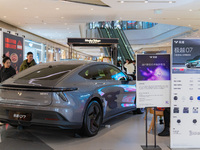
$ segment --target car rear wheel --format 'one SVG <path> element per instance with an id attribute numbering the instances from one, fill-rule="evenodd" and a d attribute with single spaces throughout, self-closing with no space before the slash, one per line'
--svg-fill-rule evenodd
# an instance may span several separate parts
<path id="1" fill-rule="evenodd" d="M 83 126 L 84 134 L 87 136 L 92 137 L 90 136 L 95 136 L 98 132 L 99 131 L 102 120 L 102 112 L 100 104 L 96 101 L 91 101 L 93 102 L 90 102 L 87 108 L 85 113 Z"/>

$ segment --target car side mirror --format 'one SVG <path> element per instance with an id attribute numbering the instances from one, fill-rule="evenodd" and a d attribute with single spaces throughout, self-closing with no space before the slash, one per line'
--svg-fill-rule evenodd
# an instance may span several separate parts
<path id="1" fill-rule="evenodd" d="M 133 81 L 133 77 L 128 75 L 127 81 Z"/>

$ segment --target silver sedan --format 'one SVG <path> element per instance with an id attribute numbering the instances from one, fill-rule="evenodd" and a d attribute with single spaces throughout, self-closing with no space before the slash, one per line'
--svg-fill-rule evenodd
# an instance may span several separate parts
<path id="1" fill-rule="evenodd" d="M 0 87 L 0 121 L 3 122 L 8 123 L 13 126 L 19 126 L 17 125 L 26 126 L 37 125 L 52 126 L 66 129 L 82 129 L 87 136 L 93 136 L 98 133 L 101 123 L 115 116 L 129 111 L 136 110 L 135 102 L 136 94 L 136 88 L 135 81 L 133 81 L 125 74 L 115 66 L 107 63 L 80 61 L 62 61 L 60 62 L 53 62 L 37 65 L 23 71 L 3 82 Z"/>

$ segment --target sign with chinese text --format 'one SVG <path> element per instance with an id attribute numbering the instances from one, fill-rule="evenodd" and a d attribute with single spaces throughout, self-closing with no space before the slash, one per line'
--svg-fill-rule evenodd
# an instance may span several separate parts
<path id="1" fill-rule="evenodd" d="M 139 54 L 141 55 L 137 55 L 137 80 L 136 84 L 137 90 L 137 108 L 152 107 L 169 107 L 170 99 L 170 55 L 168 54 L 151 54 L 153 55 Z"/>
<path id="2" fill-rule="evenodd" d="M 200 127 L 199 129 L 200 123 L 200 39 L 174 39 L 172 42 L 172 73 L 171 78 L 172 76 L 171 85 L 171 109 L 170 142 L 170 148 L 200 148 L 200 141 L 199 143 L 200 135 Z"/>
<path id="3" fill-rule="evenodd" d="M 11 63 L 12 67 L 16 70 L 17 73 L 19 70 L 19 68 L 23 61 L 23 57 L 24 43 L 24 38 L 18 36 L 3 32 L 3 54 L 4 54 L 9 57 L 10 57 L 11 61 Z"/>

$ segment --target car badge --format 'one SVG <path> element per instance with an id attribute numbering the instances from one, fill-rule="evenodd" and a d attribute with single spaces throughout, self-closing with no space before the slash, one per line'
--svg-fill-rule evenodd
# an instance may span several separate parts
<path id="1" fill-rule="evenodd" d="M 18 95 L 21 96 L 22 94 L 22 92 L 18 92 Z"/>

